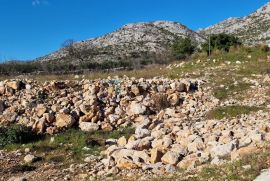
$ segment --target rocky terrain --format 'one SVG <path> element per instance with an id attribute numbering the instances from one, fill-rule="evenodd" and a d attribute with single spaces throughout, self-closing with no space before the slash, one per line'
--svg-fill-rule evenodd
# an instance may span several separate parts
<path id="1" fill-rule="evenodd" d="M 112 33 L 96 38 L 80 42 L 76 42 L 74 46 L 80 53 L 84 55 L 84 61 L 102 62 L 107 61 L 117 61 L 129 59 L 140 58 L 140 57 L 147 58 L 147 56 L 154 56 L 151 54 L 155 54 L 160 56 L 168 51 L 169 47 L 176 39 L 181 37 L 183 38 L 190 37 L 194 43 L 200 44 L 205 41 L 200 35 L 181 24 L 176 22 L 164 21 L 154 21 L 156 22 L 136 23 L 132 24 L 128 24 L 119 29 Z M 58 61 L 56 60 L 68 61 L 65 59 L 69 53 L 65 49 L 61 49 L 47 56 L 36 59 L 39 61 Z"/>
<path id="2" fill-rule="evenodd" d="M 104 79 L 90 80 L 46 81 L 42 83 L 28 79 L 8 79 L 1 82 L 0 125 L 8 125 L 14 123 L 26 125 L 41 134 L 51 135 L 48 140 L 24 145 L 15 145 L 5 146 L 0 153 L 0 179 L 5 180 L 25 179 L 30 180 L 93 180 L 97 178 L 108 180 L 122 179 L 137 180 L 173 179 L 178 180 L 205 180 L 221 178 L 227 179 L 233 177 L 237 180 L 251 180 L 258 176 L 261 170 L 270 168 L 268 157 L 269 123 L 270 78 L 268 72 L 270 57 L 268 53 L 261 53 L 257 50 L 249 50 L 247 54 L 243 49 L 236 57 L 231 53 L 220 55 L 210 59 L 200 58 L 187 62 L 183 62 L 169 65 L 159 69 L 165 69 L 169 74 L 159 77 L 148 78 L 110 77 Z M 131 134 L 125 134 L 114 137 L 107 137 L 100 143 L 99 139 L 90 140 L 88 144 L 81 149 L 89 152 L 81 155 L 82 161 L 72 155 L 69 149 L 78 152 L 77 142 L 81 142 L 76 133 L 96 134 L 101 131 L 104 133 L 133 127 Z M 65 135 L 60 139 L 61 134 L 70 129 L 76 129 L 69 135 Z M 97 149 L 96 145 L 102 145 L 101 149 L 96 150 L 98 155 L 90 150 Z M 72 144 L 65 141 L 74 137 Z"/>
<path id="3" fill-rule="evenodd" d="M 253 13 L 247 16 L 238 18 L 230 18 L 219 23 L 202 30 L 198 31 L 200 33 L 205 35 L 212 34 L 217 34 L 222 33 L 231 34 L 236 36 L 239 37 L 242 42 L 249 45 L 262 44 L 270 44 L 270 3 L 268 3 Z"/>

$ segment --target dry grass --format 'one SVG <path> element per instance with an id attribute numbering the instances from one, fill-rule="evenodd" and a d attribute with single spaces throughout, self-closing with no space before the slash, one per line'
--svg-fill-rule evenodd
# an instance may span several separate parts
<path id="1" fill-rule="evenodd" d="M 142 69 L 134 70 L 110 71 L 95 71 L 81 75 L 79 75 L 79 78 L 75 78 L 75 74 L 61 75 L 31 75 L 11 76 L 0 76 L 0 80 L 11 79 L 19 78 L 23 78 L 37 80 L 38 82 L 42 82 L 54 80 L 77 80 L 88 79 L 92 80 L 99 79 L 103 79 L 108 77 L 112 77 L 116 76 L 121 77 L 125 76 L 139 78 L 151 78 L 157 76 L 167 76 L 170 72 L 166 67 L 165 65 L 152 65 L 146 67 Z"/>

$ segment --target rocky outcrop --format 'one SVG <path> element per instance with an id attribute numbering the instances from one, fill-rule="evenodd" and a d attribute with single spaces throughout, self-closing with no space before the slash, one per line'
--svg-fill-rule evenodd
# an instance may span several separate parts
<path id="1" fill-rule="evenodd" d="M 239 18 L 230 18 L 224 21 L 209 27 L 205 29 L 199 30 L 198 32 L 203 35 L 214 34 L 225 33 L 234 35 L 240 38 L 240 40 L 244 43 L 249 45 L 262 44 L 266 44 L 270 45 L 270 3 L 268 3 L 262 7 L 255 12 L 247 16 Z"/>
<path id="2" fill-rule="evenodd" d="M 192 30 L 181 24 L 176 22 L 164 21 L 154 21 L 156 22 L 135 23 L 126 25 L 112 33 L 96 38 L 80 42 L 76 42 L 74 46 L 83 57 L 84 61 L 98 62 L 111 61 L 117 62 L 118 61 L 127 61 L 125 60 L 135 61 L 141 58 L 147 59 L 151 58 L 154 60 L 158 57 L 162 57 L 162 59 L 166 59 L 166 57 L 161 55 L 171 50 L 169 49 L 170 45 L 178 38 L 180 37 L 184 38 L 189 37 L 193 40 L 192 41 L 198 44 L 204 42 L 204 38 Z M 79 60 L 73 57 L 71 60 L 66 59 L 68 53 L 65 49 L 61 49 L 47 56 L 36 59 L 39 61 L 45 62 L 50 61 L 73 61 L 73 63 L 78 63 Z"/>

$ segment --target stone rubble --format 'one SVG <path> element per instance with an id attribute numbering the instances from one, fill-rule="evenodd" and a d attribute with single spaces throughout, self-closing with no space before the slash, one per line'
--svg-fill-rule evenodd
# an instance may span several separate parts
<path id="1" fill-rule="evenodd" d="M 242 115 L 236 118 L 216 120 L 210 120 L 206 118 L 206 113 L 220 105 L 219 100 L 212 96 L 209 89 L 201 86 L 205 81 L 199 80 L 174 80 L 158 77 L 150 79 L 116 78 L 118 77 L 92 81 L 88 80 L 56 82 L 46 82 L 42 85 L 30 80 L 6 80 L 0 83 L 1 87 L 0 114 L 0 124 L 5 125 L 13 123 L 23 124 L 32 127 L 36 132 L 54 134 L 66 129 L 77 127 L 84 131 L 93 132 L 98 130 L 111 131 L 122 127 L 133 126 L 136 132 L 130 137 L 122 137 L 117 140 L 110 139 L 106 141 L 107 149 L 101 153 L 103 157 L 87 156 L 84 161 L 92 166 L 86 175 L 93 177 L 98 176 L 102 177 L 116 174 L 125 175 L 135 173 L 154 174 L 173 173 L 178 169 L 192 170 L 207 163 L 218 165 L 224 163 L 227 156 L 232 160 L 236 160 L 251 152 L 257 152 L 265 141 L 270 141 L 270 130 L 269 113 L 262 110 L 248 115 Z"/>

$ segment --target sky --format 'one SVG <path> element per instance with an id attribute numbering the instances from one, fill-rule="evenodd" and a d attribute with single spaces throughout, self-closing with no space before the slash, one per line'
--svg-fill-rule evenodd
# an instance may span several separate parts
<path id="1" fill-rule="evenodd" d="M 83 40 L 100 36 L 113 31 L 128 23 L 153 21 L 158 20 L 167 20 L 179 22 L 194 30 L 214 24 L 230 17 L 239 17 L 247 15 L 253 12 L 268 2 L 270 0 L 174 0 L 0 0 L 0 61 L 12 60 L 30 60 L 50 53 L 60 48 L 62 43 L 68 39 Z"/>

